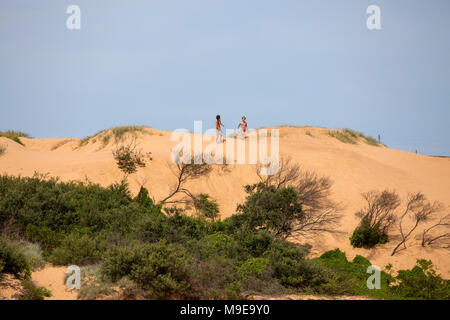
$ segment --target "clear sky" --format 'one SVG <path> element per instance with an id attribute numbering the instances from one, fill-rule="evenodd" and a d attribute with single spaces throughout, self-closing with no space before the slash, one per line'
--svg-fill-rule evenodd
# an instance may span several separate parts
<path id="1" fill-rule="evenodd" d="M 220 114 L 227 129 L 236 127 L 242 114 L 246 114 L 250 128 L 287 124 L 351 128 L 376 137 L 379 132 L 383 141 L 390 147 L 427 154 L 450 156 L 450 0 L 444 0 L 305 0 L 160 0 L 156 1 L 110 0 L 0 0 L 0 130 L 14 129 L 29 132 L 34 138 L 55 137 L 83 137 L 112 126 L 128 124 L 146 125 L 167 130 L 180 128 L 193 129 L 193 120 L 203 120 L 206 128 L 214 127 L 215 115 Z M 366 26 L 366 8 L 373 3 L 381 7 L 381 30 L 369 31 Z M 66 7 L 76 3 L 81 9 L 81 30 L 68 30 Z"/>

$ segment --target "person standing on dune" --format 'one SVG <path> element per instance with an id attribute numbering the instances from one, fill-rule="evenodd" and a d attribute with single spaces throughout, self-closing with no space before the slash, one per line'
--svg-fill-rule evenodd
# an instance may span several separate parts
<path id="1" fill-rule="evenodd" d="M 240 132 L 240 134 L 241 138 L 245 139 L 247 133 L 248 127 L 245 116 L 242 116 L 242 120 L 239 124 L 238 126 L 238 130 L 241 129 Z"/>
<path id="2" fill-rule="evenodd" d="M 222 131 L 221 126 L 224 127 L 224 126 L 221 121 L 220 115 L 217 115 L 216 118 L 216 143 L 219 143 L 219 139 L 220 137 L 220 142 L 223 142 L 223 135 Z"/>

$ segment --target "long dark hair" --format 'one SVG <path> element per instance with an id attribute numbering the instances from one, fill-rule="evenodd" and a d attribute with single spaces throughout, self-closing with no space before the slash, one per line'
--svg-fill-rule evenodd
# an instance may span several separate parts
<path id="1" fill-rule="evenodd" d="M 220 115 L 216 115 L 216 119 L 219 120 L 220 120 Z"/>

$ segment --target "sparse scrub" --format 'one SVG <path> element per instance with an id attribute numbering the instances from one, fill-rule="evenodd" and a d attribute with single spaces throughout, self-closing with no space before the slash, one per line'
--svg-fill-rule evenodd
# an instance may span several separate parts
<path id="1" fill-rule="evenodd" d="M 20 240 L 19 245 L 21 248 L 22 252 L 29 263 L 32 270 L 38 269 L 44 267 L 45 265 L 45 261 L 43 256 L 43 252 L 39 245 L 40 244 L 25 241 L 21 241 Z"/>
<path id="2" fill-rule="evenodd" d="M 91 136 L 88 136 L 80 140 L 79 147 L 87 144 L 92 141 L 93 142 L 99 139 L 101 139 L 103 146 L 106 146 L 111 140 L 112 137 L 115 143 L 119 143 L 124 141 L 127 135 L 133 138 L 137 138 L 137 133 L 148 134 L 153 134 L 145 129 L 149 128 L 145 126 L 128 125 L 126 126 L 120 126 L 114 127 L 107 129 L 102 130 Z"/>
<path id="3" fill-rule="evenodd" d="M 328 131 L 328 135 L 335 138 L 344 143 L 351 144 L 357 144 L 360 139 L 363 139 L 364 142 L 370 145 L 374 146 L 378 146 L 380 145 L 376 139 L 370 136 L 366 136 L 363 134 L 347 128 L 343 129 L 331 130 Z"/>
<path id="4" fill-rule="evenodd" d="M 81 268 L 81 287 L 78 295 L 80 299 L 89 300 L 93 300 L 98 299 L 111 294 L 115 292 L 114 288 L 112 283 L 105 281 L 101 281 L 101 274 L 100 270 L 101 266 L 99 265 L 88 265 Z"/>
<path id="5" fill-rule="evenodd" d="M 204 176 L 208 175 L 212 168 L 211 165 L 207 164 L 204 160 L 201 154 L 199 155 L 194 155 L 187 161 L 182 161 L 182 158 L 177 159 L 176 164 L 175 170 L 173 172 L 177 180 L 170 193 L 165 198 L 160 201 L 160 204 L 165 204 L 188 203 L 196 199 L 194 195 L 185 186 L 188 181 L 194 180 Z M 181 199 L 172 200 L 178 194 L 185 196 Z"/>
<path id="6" fill-rule="evenodd" d="M 422 246 L 431 246 L 435 244 L 440 244 L 447 248 L 450 247 L 450 231 L 449 233 L 450 225 L 450 213 L 445 216 L 440 218 L 438 222 L 423 230 L 422 237 Z M 435 230 L 439 230 L 441 232 L 435 232 Z"/>
<path id="7" fill-rule="evenodd" d="M 51 292 L 47 289 L 43 287 L 36 286 L 32 281 L 28 280 L 24 280 L 23 282 L 22 280 L 22 288 L 21 292 L 15 297 L 20 300 L 44 300 L 46 296 L 47 297 L 51 297 Z"/>
<path id="8" fill-rule="evenodd" d="M 374 146 L 378 146 L 380 145 L 376 139 L 370 136 L 365 136 L 364 138 L 367 144 Z"/>
<path id="9" fill-rule="evenodd" d="M 331 136 L 335 138 L 344 143 L 352 144 L 356 144 L 357 142 L 357 136 L 344 130 L 345 131 L 337 130 L 331 130 L 327 133 Z"/>
<path id="10" fill-rule="evenodd" d="M 151 153 L 144 155 L 141 150 L 137 149 L 137 146 L 135 140 L 131 140 L 128 144 L 119 146 L 114 150 L 112 152 L 113 156 L 116 161 L 118 167 L 126 176 L 133 173 L 137 171 L 138 167 L 142 168 L 146 166 L 146 161 L 149 160 L 151 161 L 152 159 L 150 155 Z"/>
<path id="11" fill-rule="evenodd" d="M 20 138 L 23 137 L 27 138 L 31 138 L 28 134 L 18 131 L 8 130 L 10 131 L 1 132 L 0 130 L 0 137 L 4 137 L 12 140 L 22 145 L 24 145 Z"/>
<path id="12" fill-rule="evenodd" d="M 55 144 L 51 149 L 53 151 L 57 149 L 71 141 L 71 139 L 67 139 L 63 140 Z"/>

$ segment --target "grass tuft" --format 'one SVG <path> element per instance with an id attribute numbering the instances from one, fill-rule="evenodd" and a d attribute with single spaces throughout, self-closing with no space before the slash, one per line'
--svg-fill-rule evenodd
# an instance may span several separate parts
<path id="1" fill-rule="evenodd" d="M 124 140 L 127 134 L 137 135 L 135 133 L 145 133 L 151 135 L 152 133 L 144 130 L 149 127 L 144 126 L 128 125 L 126 126 L 120 126 L 114 127 L 107 129 L 102 130 L 91 136 L 88 136 L 80 140 L 79 147 L 87 144 L 92 141 L 93 142 L 100 140 L 105 147 L 111 140 L 112 137 L 116 143 Z"/>
<path id="2" fill-rule="evenodd" d="M 24 144 L 21 140 L 20 138 L 23 137 L 30 138 L 32 137 L 28 134 L 20 131 L 9 130 L 4 132 L 0 131 L 0 137 L 4 137 L 12 140 L 24 146 Z"/>
<path id="3" fill-rule="evenodd" d="M 360 140 L 361 139 L 366 143 L 373 146 L 380 146 L 376 139 L 370 136 L 366 136 L 362 133 L 346 128 L 343 129 L 329 130 L 328 135 L 335 138 L 344 143 L 353 144 L 357 144 Z"/>

